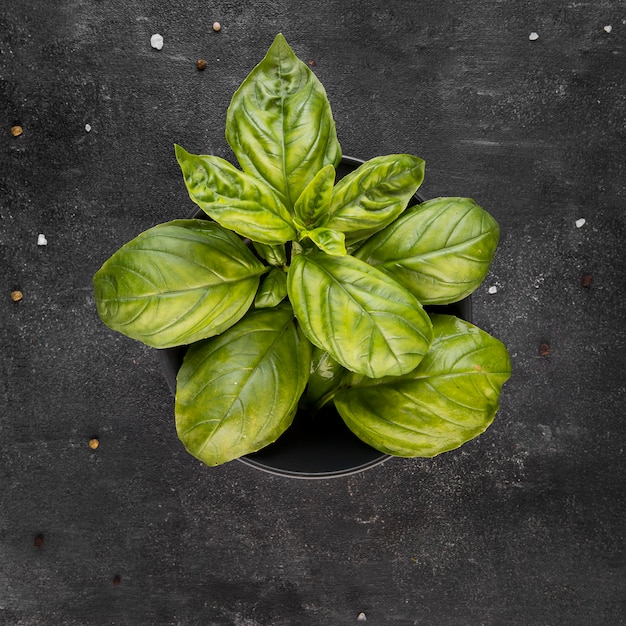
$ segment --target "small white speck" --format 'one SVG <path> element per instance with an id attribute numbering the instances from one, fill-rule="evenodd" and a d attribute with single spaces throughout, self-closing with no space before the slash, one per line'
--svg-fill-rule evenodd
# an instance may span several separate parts
<path id="1" fill-rule="evenodd" d="M 497 286 L 494 285 L 489 287 L 488 292 L 490 294 L 494 294 L 498 292 Z"/>
<path id="2" fill-rule="evenodd" d="M 611 33 L 612 31 L 612 27 L 611 25 L 607 25 L 602 29 L 607 33 Z"/>
<path id="3" fill-rule="evenodd" d="M 576 220 L 575 224 L 577 228 L 580 228 L 586 224 L 586 220 L 583 218 L 579 218 L 581 219 Z"/>
<path id="4" fill-rule="evenodd" d="M 529 40 L 534 41 L 538 39 L 539 37 L 539 36 L 537 32 L 531 32 L 529 35 Z"/>
<path id="5" fill-rule="evenodd" d="M 39 246 L 44 246 L 48 243 L 46 238 L 44 234 L 40 234 L 38 235 L 37 244 Z"/>
<path id="6" fill-rule="evenodd" d="M 85 130 L 86 132 L 90 132 L 92 129 L 91 125 L 88 123 L 86 124 L 85 125 Z"/>
<path id="7" fill-rule="evenodd" d="M 152 47 L 160 51 L 163 47 L 163 37 L 159 34 L 153 34 L 150 41 Z"/>
<path id="8" fill-rule="evenodd" d="M 365 613 L 364 612 L 360 612 L 357 618 L 357 621 L 361 621 L 362 622 L 367 621 L 367 617 Z"/>

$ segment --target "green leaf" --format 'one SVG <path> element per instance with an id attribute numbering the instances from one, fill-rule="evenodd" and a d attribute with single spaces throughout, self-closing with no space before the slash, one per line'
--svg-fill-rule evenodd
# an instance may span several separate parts
<path id="1" fill-rule="evenodd" d="M 295 238 L 296 234 L 290 214 L 270 187 L 262 181 L 239 170 L 223 159 L 208 155 L 192 155 L 176 144 L 175 150 L 190 197 L 201 209 L 222 226 L 254 241 L 266 244 L 280 244 Z"/>
<path id="2" fill-rule="evenodd" d="M 387 378 L 377 381 L 363 379 L 361 386 L 339 391 L 334 397 L 336 408 L 350 429 L 365 442 L 377 449 L 389 454 L 408 457 L 430 457 L 456 448 L 485 431 L 492 422 L 498 409 L 501 387 L 511 375 L 510 361 L 506 348 L 501 342 L 469 323 L 449 315 L 434 315 L 433 320 L 434 339 L 430 351 L 413 372 L 398 378 Z"/>
<path id="3" fill-rule="evenodd" d="M 355 256 L 385 272 L 404 286 L 424 304 L 444 304 L 458 301 L 473 292 L 485 278 L 496 251 L 499 237 L 499 228 L 495 219 L 472 200 L 467 198 L 437 198 L 411 208 L 386 228 L 372 237 L 356 252 Z"/>
<path id="4" fill-rule="evenodd" d="M 278 34 L 261 63 L 255 67 L 235 93 L 228 110 L 226 125 L 226 138 L 244 171 L 264 180 L 275 189 L 282 203 L 291 210 L 302 192 L 320 169 L 329 164 L 337 165 L 342 157 L 330 106 L 324 88 L 309 68 L 295 56 L 282 34 Z"/>
<path id="5" fill-rule="evenodd" d="M 312 353 L 310 375 L 303 399 L 306 405 L 318 409 L 332 399 L 333 395 L 340 387 L 348 371 L 330 356 L 327 352 L 314 346 Z"/>
<path id="6" fill-rule="evenodd" d="M 276 440 L 292 422 L 301 395 L 307 383 L 310 365 L 310 345 L 297 329 L 291 308 L 286 304 L 273 309 L 252 311 L 237 324 L 219 336 L 193 345 L 188 350 L 177 378 L 176 406 L 176 426 L 179 437 L 189 452 L 207 465 L 218 465 L 258 450 Z"/>
<path id="7" fill-rule="evenodd" d="M 347 254 L 345 244 L 345 237 L 344 233 L 321 227 L 311 230 L 307 230 L 300 233 L 300 239 L 310 238 L 320 250 L 328 254 L 341 256 Z"/>
<path id="8" fill-rule="evenodd" d="M 287 258 L 286 249 L 284 244 L 270 245 L 263 244 L 256 242 L 252 242 L 254 248 L 258 255 L 262 258 L 269 264 L 273 266 L 280 267 L 287 265 Z"/>
<path id="9" fill-rule="evenodd" d="M 287 295 L 287 273 L 281 268 L 273 268 L 264 278 L 258 291 L 254 301 L 255 308 L 269 308 L 274 307 L 280 303 Z"/>
<path id="10" fill-rule="evenodd" d="M 259 276 L 267 270 L 236 235 L 225 230 L 216 223 L 205 220 L 176 220 L 149 229 L 125 245 L 104 263 L 93 279 L 97 310 L 103 322 L 113 329 L 155 348 L 162 348 L 191 343 L 220 333 L 238 321 L 250 307 L 259 284 Z"/>
<path id="11" fill-rule="evenodd" d="M 329 210 L 335 178 L 335 170 L 333 165 L 327 165 L 319 171 L 303 191 L 295 204 L 294 208 L 296 217 L 300 220 L 306 229 L 314 229 L 323 225 L 328 218 L 328 214 Z"/>
<path id="12" fill-rule="evenodd" d="M 389 375 L 401 375 L 414 369 L 428 350 L 432 335 L 430 320 L 420 304 L 409 292 L 383 273 L 350 256 L 333 256 L 320 252 L 294 257 L 288 273 L 288 294 L 298 320 L 305 334 L 314 345 L 326 351 L 345 368 L 374 378 Z"/>
<path id="13" fill-rule="evenodd" d="M 323 226 L 345 232 L 347 243 L 353 243 L 366 238 L 388 225 L 405 209 L 409 201 L 423 181 L 424 173 L 424 160 L 404 153 L 377 157 L 366 162 L 338 182 L 333 191 L 328 221 Z"/>

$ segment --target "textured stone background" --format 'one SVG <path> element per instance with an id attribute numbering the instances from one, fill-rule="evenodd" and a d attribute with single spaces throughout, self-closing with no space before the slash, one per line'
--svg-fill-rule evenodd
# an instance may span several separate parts
<path id="1" fill-rule="evenodd" d="M 625 478 L 626 256 L 625 252 L 626 11 L 622 2 L 400 0 L 235 2 L 119 0 L 2 0 L 0 28 L 0 623 L 9 625 L 180 624 L 254 626 L 355 625 L 361 612 L 374 625 L 617 625 L 626 623 Z M 223 131 L 229 97 L 280 31 L 323 82 L 332 104 L 344 153 L 364 158 L 391 152 L 414 152 L 428 161 L 424 195 L 471 195 L 500 221 L 503 240 L 491 274 L 474 298 L 475 322 L 504 341 L 512 354 L 513 377 L 505 387 L 501 412 L 485 436 L 433 460 L 395 460 L 350 478 L 307 482 L 273 477 L 236 462 L 209 470 L 184 452 L 173 427 L 173 400 L 164 383 L 154 351 L 108 330 L 96 317 L 90 277 L 113 251 L 150 225 L 187 215 L 191 207 L 174 158 L 173 143 L 231 158 Z M 158 52 L 149 46 L 151 34 L 162 33 L 166 45 Z M 16 304 L 8 295 L 18 287 L 25 296 Z M 209 61 L 205 72 L 195 70 L 199 56 Z M 17 123 L 25 130 L 19 138 L 8 132 Z M 96 434 L 101 443 L 94 452 L 87 441 Z M 48 246 L 37 246 L 38 233 L 46 234 Z M 215 19 L 223 23 L 220 34 L 210 30 Z"/>

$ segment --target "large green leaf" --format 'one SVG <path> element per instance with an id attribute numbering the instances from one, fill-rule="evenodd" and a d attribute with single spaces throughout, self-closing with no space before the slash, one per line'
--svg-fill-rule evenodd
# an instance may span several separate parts
<path id="1" fill-rule="evenodd" d="M 297 237 L 290 214 L 273 190 L 264 182 L 239 170 L 223 159 L 209 155 L 192 155 L 176 144 L 176 156 L 183 173 L 185 183 L 191 199 L 209 216 L 223 226 L 255 241 L 265 244 L 282 244 Z"/>
<path id="2" fill-rule="evenodd" d="M 499 237 L 499 228 L 495 219 L 472 200 L 467 198 L 437 198 L 411 208 L 386 228 L 369 239 L 354 255 L 359 258 L 387 273 L 410 291 L 424 304 L 443 304 L 455 302 L 465 297 L 477 288 L 485 278 L 496 251 Z"/>
<path id="3" fill-rule="evenodd" d="M 288 273 L 288 294 L 299 322 L 310 341 L 327 352 L 347 369 L 375 378 L 387 375 L 402 375 L 414 369 L 428 350 L 432 336 L 430 319 L 414 296 L 385 274 L 350 256 L 333 256 L 319 252 L 294 257 Z"/>
<path id="4" fill-rule="evenodd" d="M 392 455 L 430 457 L 455 448 L 482 433 L 492 422 L 498 408 L 501 388 L 511 374 L 510 361 L 506 348 L 501 342 L 474 326 L 453 316 L 435 315 L 433 319 L 434 338 L 430 351 L 414 371 L 403 377 L 378 380 L 362 380 L 361 385 L 337 392 L 334 399 L 338 411 L 350 429 L 360 438 L 377 449 Z"/>
<path id="5" fill-rule="evenodd" d="M 226 124 L 226 137 L 244 171 L 263 179 L 275 189 L 284 205 L 291 210 L 303 190 L 321 168 L 329 164 L 337 165 L 342 157 L 330 106 L 324 88 L 310 69 L 296 57 L 283 36 L 279 33 L 261 63 L 255 67 L 235 93 L 229 106 Z"/>
<path id="6" fill-rule="evenodd" d="M 103 322 L 113 329 L 155 348 L 162 348 L 191 343 L 220 333 L 238 321 L 250 307 L 259 283 L 259 278 L 266 270 L 240 239 L 217 224 L 206 220 L 176 220 L 149 229 L 122 247 L 105 263 L 93 278 L 97 310 Z"/>
<path id="7" fill-rule="evenodd" d="M 406 153 L 375 157 L 366 162 L 339 181 L 333 190 L 328 221 L 323 225 L 329 228 L 345 232 L 347 242 L 352 243 L 363 239 L 382 229 L 394 220 L 406 207 L 409 201 L 423 181 L 424 175 L 424 160 Z"/>
<path id="8" fill-rule="evenodd" d="M 237 324 L 219 336 L 190 346 L 178 375 L 175 410 L 177 432 L 188 451 L 207 465 L 214 466 L 255 451 L 275 441 L 291 423 L 309 375 L 311 346 L 297 328 L 291 308 L 286 304 L 273 309 L 251 311 Z"/>

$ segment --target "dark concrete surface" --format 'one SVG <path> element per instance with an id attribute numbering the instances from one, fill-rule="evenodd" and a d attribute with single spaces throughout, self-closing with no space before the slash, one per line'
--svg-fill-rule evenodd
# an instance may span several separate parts
<path id="1" fill-rule="evenodd" d="M 625 250 L 626 12 L 623 2 L 398 0 L 290 1 L 2 0 L 0 16 L 0 348 L 0 623 L 12 625 L 181 624 L 253 626 L 380 625 L 618 625 L 626 623 L 625 470 L 626 255 Z M 212 470 L 187 455 L 176 437 L 171 398 L 153 351 L 108 330 L 96 317 L 90 277 L 118 246 L 156 223 L 187 215 L 192 208 L 174 158 L 173 143 L 231 158 L 223 131 L 229 97 L 280 30 L 327 88 L 344 153 L 364 158 L 391 152 L 412 152 L 427 160 L 424 195 L 471 195 L 500 221 L 503 240 L 491 274 L 474 298 L 475 322 L 504 341 L 512 354 L 513 376 L 504 389 L 502 409 L 488 433 L 458 450 L 431 460 L 394 460 L 352 477 L 311 482 L 274 477 L 235 462 Z M 165 37 L 161 52 L 149 47 L 154 32 Z M 209 61 L 204 73 L 195 68 L 198 57 Z M 9 298 L 15 288 L 24 292 L 20 303 Z M 9 132 L 16 123 L 24 128 L 19 138 Z M 96 435 L 101 445 L 94 451 L 87 442 Z"/>

